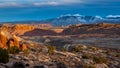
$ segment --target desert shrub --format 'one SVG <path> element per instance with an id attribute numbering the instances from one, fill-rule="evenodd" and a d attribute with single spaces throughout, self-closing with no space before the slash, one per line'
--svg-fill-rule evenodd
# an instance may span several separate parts
<path id="1" fill-rule="evenodd" d="M 118 53 L 117 52 L 116 57 L 120 58 L 120 53 Z"/>
<path id="2" fill-rule="evenodd" d="M 17 46 L 13 46 L 8 48 L 8 52 L 12 54 L 15 54 L 19 53 L 20 50 L 19 49 Z"/>
<path id="3" fill-rule="evenodd" d="M 76 54 L 78 52 L 75 51 L 70 52 Z"/>
<path id="4" fill-rule="evenodd" d="M 0 63 L 7 63 L 9 60 L 9 55 L 7 50 L 0 48 Z"/>
<path id="5" fill-rule="evenodd" d="M 85 63 L 84 68 L 94 68 L 96 67 L 92 65 L 88 65 L 86 64 Z"/>
<path id="6" fill-rule="evenodd" d="M 84 49 L 82 45 L 80 45 L 78 46 L 73 48 L 72 51 L 73 52 L 79 52 L 83 50 L 84 50 Z"/>
<path id="7" fill-rule="evenodd" d="M 93 57 L 89 54 L 83 54 L 82 57 L 84 59 L 89 59 Z"/>
<path id="8" fill-rule="evenodd" d="M 112 52 L 110 52 L 109 55 L 113 57 L 117 57 L 120 58 L 120 53 Z"/>
<path id="9" fill-rule="evenodd" d="M 103 63 L 107 64 L 108 62 L 107 58 L 103 57 L 93 57 L 93 61 L 96 63 Z"/>
<path id="10" fill-rule="evenodd" d="M 105 53 L 109 55 L 111 54 L 111 51 L 108 49 L 107 48 Z"/>
<path id="11" fill-rule="evenodd" d="M 95 68 L 95 66 L 91 65 L 86 65 L 88 64 L 84 65 L 84 68 Z"/>
<path id="12" fill-rule="evenodd" d="M 27 56 L 30 52 L 30 50 L 29 49 L 25 49 L 24 51 L 23 49 L 23 54 Z"/>
<path id="13" fill-rule="evenodd" d="M 88 49 L 90 49 L 94 51 L 98 50 L 97 49 L 97 48 L 92 46 L 88 46 Z"/>
<path id="14" fill-rule="evenodd" d="M 49 54 L 53 54 L 56 49 L 56 47 L 55 46 L 47 45 L 48 51 Z"/>
<path id="15" fill-rule="evenodd" d="M 67 52 L 68 51 L 64 48 L 60 50 L 63 52 Z"/>

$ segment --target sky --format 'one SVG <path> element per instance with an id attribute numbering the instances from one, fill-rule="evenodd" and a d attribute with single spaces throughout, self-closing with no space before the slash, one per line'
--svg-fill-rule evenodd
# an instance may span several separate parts
<path id="1" fill-rule="evenodd" d="M 18 21 L 35 20 L 40 20 L 52 18 L 55 18 L 61 15 L 72 14 L 76 14 L 92 16 L 100 16 L 104 17 L 110 15 L 120 15 L 120 0 L 0 0 L 0 22 Z"/>

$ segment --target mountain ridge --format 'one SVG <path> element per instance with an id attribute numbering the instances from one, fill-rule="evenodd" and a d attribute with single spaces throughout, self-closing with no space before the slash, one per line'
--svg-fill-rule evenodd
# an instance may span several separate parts
<path id="1" fill-rule="evenodd" d="M 48 22 L 46 23 L 50 22 L 54 25 L 56 26 L 57 25 L 64 25 L 77 24 L 88 24 L 101 23 L 105 22 L 106 23 L 112 23 L 117 24 L 115 23 L 120 23 L 120 15 L 114 15 L 116 16 L 111 15 L 105 16 L 107 17 L 95 16 L 87 16 L 76 14 L 72 15 L 62 15 L 59 17 L 51 19 L 41 21 L 43 22 Z"/>
<path id="2" fill-rule="evenodd" d="M 68 14 L 69 15 L 62 15 L 58 17 L 54 18 L 47 19 L 43 20 L 38 20 L 24 21 L 19 21 L 7 22 L 9 23 L 15 24 L 18 23 L 24 24 L 23 23 L 29 24 L 27 23 L 31 24 L 46 23 L 52 24 L 54 26 L 67 26 L 73 24 L 71 25 L 76 24 L 88 24 L 101 23 L 105 23 L 103 22 L 107 23 L 111 23 L 116 24 L 120 23 L 120 15 L 109 15 L 105 17 L 97 16 L 88 16 L 76 14 L 72 15 Z M 5 23 L 6 23 L 6 22 L 2 22 Z"/>

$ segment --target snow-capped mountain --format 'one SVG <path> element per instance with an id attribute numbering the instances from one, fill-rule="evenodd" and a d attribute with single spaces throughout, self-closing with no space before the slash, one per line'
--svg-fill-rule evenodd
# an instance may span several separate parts
<path id="1" fill-rule="evenodd" d="M 66 15 L 62 15 L 56 18 L 49 19 L 37 21 L 36 20 L 30 21 L 20 21 L 8 22 L 10 23 L 14 23 L 12 24 L 17 23 L 36 23 L 34 24 L 39 23 L 48 23 L 53 25 L 54 26 L 63 26 L 61 25 L 65 26 L 75 24 L 87 24 L 102 23 L 113 23 L 114 24 L 119 23 L 120 25 L 120 15 L 109 15 L 105 17 L 97 16 L 87 16 L 76 14 L 72 15 L 68 14 Z"/>
<path id="2" fill-rule="evenodd" d="M 103 18 L 104 17 L 98 16 L 85 16 L 77 14 L 73 15 L 69 15 L 71 14 L 67 15 L 62 15 L 59 17 L 51 19 L 44 20 L 41 22 L 50 23 L 56 26 L 57 25 L 58 26 L 65 25 L 76 24 L 80 23 L 78 24 L 86 24 L 99 23 L 105 22 L 106 23 L 120 23 L 120 15 L 114 15 L 116 16 L 110 15 L 109 15 Z"/>
<path id="3" fill-rule="evenodd" d="M 120 15 L 110 15 L 106 16 L 106 18 L 111 19 L 120 19 Z"/>

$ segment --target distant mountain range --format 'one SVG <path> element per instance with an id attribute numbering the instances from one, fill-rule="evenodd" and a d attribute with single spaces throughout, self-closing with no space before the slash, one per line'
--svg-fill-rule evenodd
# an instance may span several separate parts
<path id="1" fill-rule="evenodd" d="M 65 25 L 76 24 L 80 23 L 78 24 L 87 24 L 100 23 L 104 23 L 102 22 L 109 23 L 120 23 L 120 15 L 112 16 L 114 15 L 109 15 L 103 18 L 104 17 L 96 16 L 85 16 L 77 14 L 73 15 L 63 15 L 59 17 L 51 19 L 49 19 L 41 21 L 42 22 L 48 23 L 52 23 L 54 25 Z"/>
<path id="2" fill-rule="evenodd" d="M 120 23 L 120 15 L 109 15 L 105 17 L 97 16 L 87 16 L 76 14 L 72 15 L 61 15 L 60 17 L 49 19 L 38 21 L 22 21 L 8 22 L 11 23 L 49 23 L 55 26 L 63 26 L 61 25 L 65 26 L 73 24 L 87 24 L 100 23 L 104 23 L 102 22 L 108 23 L 112 23 L 117 24 L 115 23 Z"/>

